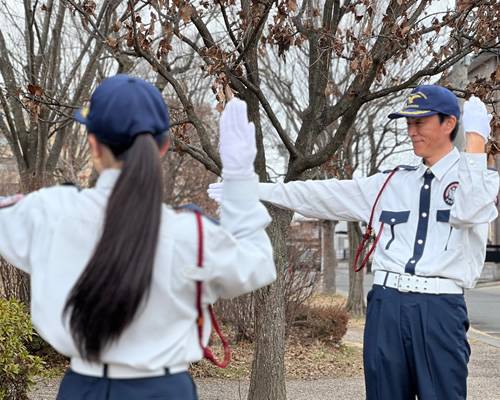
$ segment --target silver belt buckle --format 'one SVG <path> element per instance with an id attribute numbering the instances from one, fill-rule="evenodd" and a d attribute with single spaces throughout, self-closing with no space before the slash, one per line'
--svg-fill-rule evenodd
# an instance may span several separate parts
<path id="1" fill-rule="evenodd" d="M 406 277 L 411 277 L 412 275 L 408 273 L 403 273 L 399 275 L 398 279 L 398 283 L 397 287 L 400 292 L 410 292 L 412 288 L 412 285 L 410 284 L 406 284 L 403 282 L 401 281 Z M 412 279 L 407 280 L 410 282 L 411 280 Z"/>

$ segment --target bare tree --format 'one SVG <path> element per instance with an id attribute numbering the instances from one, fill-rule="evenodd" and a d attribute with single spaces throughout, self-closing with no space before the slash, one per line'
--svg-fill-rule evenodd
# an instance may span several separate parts
<path id="1" fill-rule="evenodd" d="M 13 8 L 12 3 L 3 0 L 1 8 L 2 17 L 12 29 L 3 29 L 0 33 L 0 98 L 3 116 L 0 120 L 0 130 L 7 140 L 18 165 L 22 191 L 30 191 L 40 188 L 50 182 L 66 139 L 72 130 L 72 113 L 91 92 L 99 75 L 108 75 L 111 63 L 103 61 L 106 48 L 101 38 L 88 34 L 89 20 L 74 14 L 66 1 L 50 1 L 44 4 L 28 0 L 24 1 L 22 10 Z M 101 28 L 105 38 L 112 30 L 111 20 L 116 19 L 114 2 L 107 2 L 97 16 L 91 8 L 86 11 L 93 13 L 92 24 Z M 20 20 L 24 25 L 19 25 Z"/>
<path id="2" fill-rule="evenodd" d="M 201 114 L 197 103 L 192 99 L 193 85 L 204 82 L 197 90 L 212 96 L 214 109 L 221 111 L 225 101 L 236 95 L 247 101 L 250 120 L 255 123 L 258 149 L 255 167 L 261 181 L 266 181 L 268 175 L 264 137 L 273 134 L 288 153 L 284 181 L 307 179 L 316 175 L 316 169 L 332 157 L 343 144 L 364 105 L 443 74 L 456 62 L 472 52 L 497 46 L 500 35 L 500 5 L 490 0 L 458 0 L 456 9 L 435 11 L 429 8 L 431 0 L 324 0 L 316 9 L 312 1 L 274 0 L 262 2 L 243 0 L 237 5 L 231 1 L 175 2 L 136 0 L 124 2 L 106 2 L 101 6 L 90 0 L 84 1 L 85 7 L 68 0 L 74 11 L 89 23 L 84 27 L 93 30 L 96 45 L 104 40 L 115 60 L 136 56 L 142 59 L 164 80 L 167 98 L 177 100 L 185 116 L 172 125 L 190 124 L 199 138 L 199 146 L 187 142 L 183 150 L 215 174 L 220 174 L 221 160 L 206 123 L 206 110 Z M 292 217 L 292 212 L 269 206 L 273 221 L 268 230 L 274 247 L 278 278 L 275 283 L 255 293 L 256 337 L 253 367 L 248 399 L 286 399 L 284 373 L 284 341 L 286 328 L 284 310 L 284 271 L 287 265 L 286 232 Z M 261 72 L 267 58 L 270 66 L 282 76 L 286 75 L 293 95 L 287 103 L 276 101 L 276 82 Z M 115 20 L 113 33 L 108 34 L 99 18 L 110 5 L 118 3 L 127 5 L 120 17 Z M 417 58 L 425 61 L 418 70 L 396 75 L 393 68 Z M 332 126 L 336 128 L 324 145 L 318 146 L 316 139 Z M 344 63 L 351 69 L 348 76 L 337 77 L 335 66 Z M 35 87 L 35 94 L 27 97 L 31 101 L 42 101 Z M 332 90 L 340 79 L 343 83 L 338 93 Z M 284 122 L 288 116 L 294 116 L 293 121 Z M 484 92 L 482 96 L 488 99 L 491 92 Z M 15 85 L 8 93 L 16 93 Z"/>
<path id="3" fill-rule="evenodd" d="M 192 146 L 199 146 L 200 144 L 190 125 L 184 124 L 178 125 L 171 130 L 171 134 L 174 142 L 163 163 L 164 169 L 164 201 L 168 204 L 174 207 L 182 206 L 188 204 L 194 204 L 201 208 L 204 212 L 213 217 L 217 217 L 218 213 L 218 206 L 216 202 L 210 200 L 206 194 L 206 189 L 210 183 L 215 182 L 218 176 L 206 169 L 203 165 L 191 157 L 183 150 L 187 145 Z M 179 117 L 174 114 L 174 118 Z"/>
<path id="4" fill-rule="evenodd" d="M 75 129 L 71 123 L 73 111 L 91 91 L 98 76 L 109 73 L 109 62 L 103 59 L 106 49 L 101 36 L 89 35 L 89 24 L 99 28 L 105 38 L 112 32 L 111 21 L 115 19 L 116 2 L 106 2 L 97 15 L 91 7 L 84 10 L 93 16 L 91 20 L 74 13 L 67 1 L 50 1 L 42 4 L 36 1 L 26 0 L 22 3 L 3 0 L 0 9 L 4 28 L 0 32 L 0 131 L 7 140 L 10 150 L 16 161 L 20 179 L 20 192 L 30 192 L 51 183 L 67 138 Z M 29 304 L 29 295 L 23 295 L 18 295 L 24 303 Z M 25 275 L 21 282 L 27 281 Z"/>
<path id="5" fill-rule="evenodd" d="M 201 148 L 187 151 L 214 173 L 220 173 L 220 158 L 184 89 L 185 81 L 170 72 L 178 63 L 177 52 L 183 49 L 196 53 L 198 57 L 195 62 L 211 79 L 218 109 L 235 93 L 247 101 L 250 120 L 255 123 L 258 147 L 256 170 L 262 181 L 267 180 L 266 155 L 263 144 L 263 127 L 271 126 L 290 155 L 284 181 L 306 179 L 314 175 L 314 169 L 328 160 L 340 147 L 357 118 L 363 105 L 422 82 L 428 77 L 444 73 L 449 67 L 469 53 L 498 44 L 499 31 L 498 6 L 488 1 L 459 1 L 456 10 L 444 10 L 439 14 L 427 14 L 430 1 L 325 1 L 320 9 L 311 9 L 311 2 L 280 1 L 254 2 L 243 0 L 240 6 L 233 6 L 230 2 L 202 3 L 198 6 L 188 3 L 128 2 L 132 16 L 124 28 L 129 46 L 164 77 L 180 99 L 187 116 L 200 138 Z M 279 273 L 276 283 L 256 293 L 256 340 L 249 399 L 285 399 L 283 355 L 285 334 L 283 287 L 283 274 Z M 296 51 L 302 47 L 307 50 L 307 63 L 302 76 L 307 83 L 305 87 L 295 89 L 292 105 L 273 103 L 272 89 L 275 82 L 265 79 L 259 66 L 262 59 L 273 55 L 269 48 L 278 50 L 272 66 L 295 62 L 304 53 Z M 287 266 L 285 233 L 293 215 L 288 211 L 270 207 L 273 223 L 268 230 L 274 245 L 276 266 L 282 272 Z M 349 64 L 351 75 L 345 80 L 344 91 L 337 94 L 328 90 L 337 77 L 332 69 L 334 58 Z M 421 68 L 406 75 L 390 75 L 393 65 L 408 63 L 414 57 L 425 58 L 425 63 Z M 284 130 L 282 116 L 289 107 L 297 107 L 299 117 L 296 121 L 296 131 Z M 332 124 L 336 124 L 336 132 L 324 146 L 316 148 L 316 138 Z M 155 17 L 146 19 L 136 8 L 149 4 Z M 150 27 L 158 22 L 164 27 L 158 36 Z M 362 30 L 355 27 L 363 20 L 369 20 L 368 26 Z M 391 84 L 380 85 L 384 76 L 391 76 Z M 448 33 L 444 42 L 439 31 Z"/>

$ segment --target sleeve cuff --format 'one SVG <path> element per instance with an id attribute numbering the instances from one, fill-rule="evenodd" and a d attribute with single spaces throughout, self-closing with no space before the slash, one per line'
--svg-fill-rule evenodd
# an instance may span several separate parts
<path id="1" fill-rule="evenodd" d="M 252 178 L 241 180 L 224 180 L 223 190 L 222 197 L 222 202 L 225 199 L 234 199 L 255 200 L 259 200 L 259 186 L 258 177 L 255 173 Z"/>

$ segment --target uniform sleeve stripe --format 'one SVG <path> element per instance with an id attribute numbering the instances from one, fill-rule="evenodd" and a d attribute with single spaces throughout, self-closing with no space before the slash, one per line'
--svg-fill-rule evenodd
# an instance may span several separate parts
<path id="1" fill-rule="evenodd" d="M 19 201 L 25 197 L 25 194 L 16 194 L 16 195 L 4 197 L 0 197 L 0 208 L 5 208 L 11 206 L 15 204 Z"/>

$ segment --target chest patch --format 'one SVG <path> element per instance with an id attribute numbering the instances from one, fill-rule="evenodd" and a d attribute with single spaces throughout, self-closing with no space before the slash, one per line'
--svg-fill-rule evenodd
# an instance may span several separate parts
<path id="1" fill-rule="evenodd" d="M 443 198 L 446 204 L 450 205 L 450 206 L 454 204 L 455 193 L 457 188 L 458 188 L 459 182 L 453 182 L 448 185 L 444 191 L 443 196 Z"/>

